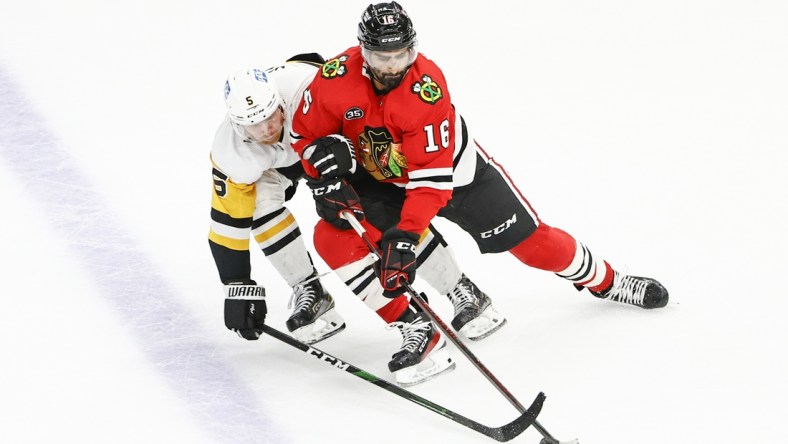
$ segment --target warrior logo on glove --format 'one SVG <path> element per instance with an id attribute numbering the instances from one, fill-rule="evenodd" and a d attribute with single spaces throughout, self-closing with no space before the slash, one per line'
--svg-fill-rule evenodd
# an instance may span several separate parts
<path id="1" fill-rule="evenodd" d="M 235 332 L 241 337 L 250 340 L 256 340 L 262 335 L 267 309 L 264 287 L 257 285 L 255 281 L 250 279 L 246 279 L 235 282 L 230 282 L 225 285 L 225 297 L 224 315 L 226 327 Z"/>

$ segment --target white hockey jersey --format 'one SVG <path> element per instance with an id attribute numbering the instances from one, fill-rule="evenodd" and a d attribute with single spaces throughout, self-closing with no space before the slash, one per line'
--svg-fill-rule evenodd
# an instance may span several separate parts
<path id="1" fill-rule="evenodd" d="M 274 80 L 283 101 L 284 121 L 281 140 L 274 144 L 260 144 L 245 137 L 243 131 L 237 131 L 227 115 L 215 133 L 210 156 L 213 164 L 213 190 L 211 204 L 211 224 L 208 239 L 222 282 L 244 282 L 250 280 L 249 246 L 251 236 L 281 275 L 291 286 L 308 277 L 314 270 L 300 234 L 300 230 L 294 217 L 284 205 L 289 192 L 294 191 L 294 178 L 301 169 L 299 157 L 291 147 L 290 138 L 292 117 L 306 88 L 312 81 L 320 65 L 307 59 L 296 62 L 294 58 L 283 65 L 266 69 L 266 75 Z M 277 170 L 287 167 L 287 172 Z"/>

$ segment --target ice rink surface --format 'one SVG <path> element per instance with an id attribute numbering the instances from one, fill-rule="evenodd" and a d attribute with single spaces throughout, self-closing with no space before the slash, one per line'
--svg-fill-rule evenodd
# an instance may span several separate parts
<path id="1" fill-rule="evenodd" d="M 523 404 L 543 390 L 548 397 L 539 421 L 558 439 L 580 438 L 582 444 L 635 444 L 781 442 L 788 395 L 786 288 L 788 203 L 788 4 L 780 1 L 602 1 L 594 2 L 403 2 L 416 27 L 421 51 L 444 69 L 454 101 L 482 146 L 503 164 L 546 223 L 566 229 L 617 268 L 659 279 L 671 292 L 670 306 L 654 312 L 597 300 L 549 273 L 526 268 L 507 254 L 481 256 L 469 236 L 442 219 L 437 221 L 467 272 L 491 297 L 510 322 L 500 332 L 469 347 Z M 446 442 L 456 444 L 493 441 L 269 338 L 247 343 L 223 328 L 222 291 L 207 244 L 211 184 L 208 150 L 224 112 L 222 86 L 227 73 L 251 64 L 273 67 L 296 53 L 318 52 L 328 58 L 355 44 L 356 26 L 366 2 L 120 2 L 34 0 L 5 4 L 0 19 L 0 173 L 3 266 L 0 270 L 0 441 L 11 443 L 348 443 Z M 391 379 L 385 365 L 401 340 L 331 275 L 325 278 L 349 327 L 317 347 L 374 374 Z M 457 371 L 412 389 L 418 394 L 487 425 L 498 426 L 515 418 L 516 412 L 455 349 Z M 283 330 L 290 290 L 255 248 L 253 277 L 267 286 L 270 325 Z M 304 186 L 290 205 L 308 242 L 317 219 Z M 449 301 L 418 281 L 445 320 L 452 318 Z M 531 428 L 513 442 L 537 443 L 540 435 Z M 313 254 L 320 272 L 329 269 Z"/>

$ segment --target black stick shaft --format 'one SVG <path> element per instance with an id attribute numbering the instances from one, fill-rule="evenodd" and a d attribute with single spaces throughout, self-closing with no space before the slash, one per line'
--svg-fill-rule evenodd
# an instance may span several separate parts
<path id="1" fill-rule="evenodd" d="M 440 329 L 462 353 L 509 402 L 521 413 L 526 412 L 526 409 L 513 395 L 462 342 L 459 338 L 431 308 L 421 294 L 416 291 L 407 281 L 404 286 L 416 303 Z M 342 217 L 347 220 L 357 233 L 367 245 L 371 252 L 381 259 L 381 254 L 377 246 L 368 237 L 364 228 L 355 216 L 349 212 L 343 212 Z M 538 421 L 534 420 L 534 428 L 545 438 L 550 441 L 558 442 Z"/>
<path id="2" fill-rule="evenodd" d="M 472 420 L 402 388 L 318 349 L 303 343 L 265 324 L 262 328 L 265 333 L 324 362 L 338 369 L 354 375 L 362 379 L 449 419 L 455 422 L 501 442 L 508 441 L 519 435 L 534 422 L 540 411 L 545 398 L 544 394 L 540 393 L 534 401 L 531 407 L 515 420 L 501 427 L 489 427 Z"/>

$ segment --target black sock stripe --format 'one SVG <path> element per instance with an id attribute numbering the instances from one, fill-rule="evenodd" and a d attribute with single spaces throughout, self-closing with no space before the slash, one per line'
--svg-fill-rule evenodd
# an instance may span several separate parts
<path id="1" fill-rule="evenodd" d="M 285 206 L 273 212 L 264 215 L 258 219 L 252 221 L 252 229 L 256 229 L 270 221 L 274 219 L 286 211 Z"/>
<path id="2" fill-rule="evenodd" d="M 301 234 L 299 228 L 297 228 L 291 232 L 278 241 L 269 246 L 261 249 L 265 255 L 269 255 L 273 254 L 277 252 L 298 238 Z"/>
<path id="3" fill-rule="evenodd" d="M 367 267 L 360 273 L 351 279 L 345 282 L 345 283 L 357 296 L 363 293 L 363 292 L 373 281 L 377 279 L 376 275 L 372 269 L 372 266 Z M 351 286 L 352 283 L 357 279 L 363 276 L 365 273 L 369 273 L 369 276 L 368 276 L 356 286 Z"/>
<path id="4" fill-rule="evenodd" d="M 439 245 L 439 244 L 434 237 L 424 248 L 421 252 L 417 257 L 417 262 L 416 266 L 419 267 L 423 262 L 429 258 L 429 257 Z"/>

